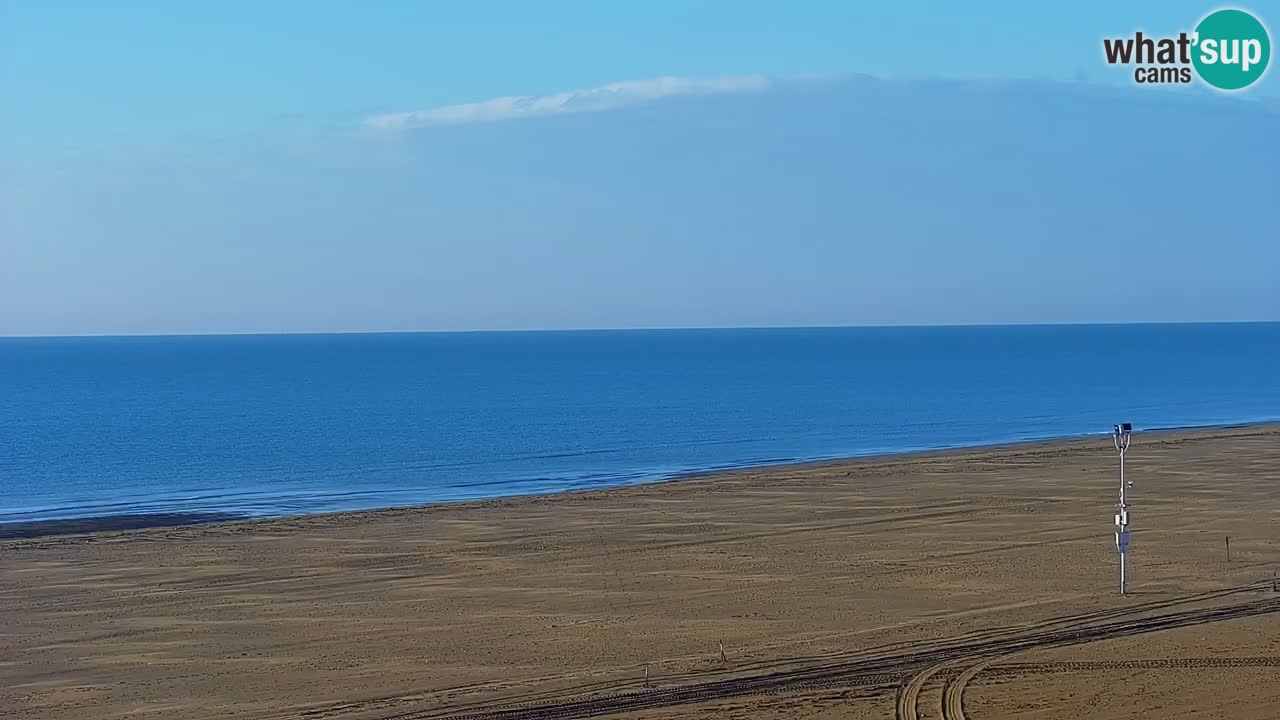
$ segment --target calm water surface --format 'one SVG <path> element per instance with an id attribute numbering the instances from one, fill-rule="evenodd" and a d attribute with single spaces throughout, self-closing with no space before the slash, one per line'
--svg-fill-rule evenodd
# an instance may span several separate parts
<path id="1" fill-rule="evenodd" d="M 1247 422 L 1280 417 L 1280 323 L 1195 325 L 801 329 L 26 339 L 0 339 L 0 522 L 146 512 L 221 512 L 280 515 L 596 487 L 648 481 L 692 470 L 1103 432 L 1120 419 L 1144 428 Z"/>

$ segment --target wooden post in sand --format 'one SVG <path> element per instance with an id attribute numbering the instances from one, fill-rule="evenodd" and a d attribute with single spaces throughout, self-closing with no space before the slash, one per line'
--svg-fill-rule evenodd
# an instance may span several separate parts
<path id="1" fill-rule="evenodd" d="M 724 647 L 722 639 L 719 642 L 719 650 L 720 662 L 723 664 L 727 664 L 727 660 Z"/>
<path id="2" fill-rule="evenodd" d="M 643 688 L 650 688 L 649 675 L 649 666 L 645 664 L 644 669 L 644 673 Z"/>
<path id="3" fill-rule="evenodd" d="M 1229 536 L 1225 536 L 1226 558 L 1226 562 L 1229 563 L 1231 562 L 1230 544 L 1230 540 Z"/>

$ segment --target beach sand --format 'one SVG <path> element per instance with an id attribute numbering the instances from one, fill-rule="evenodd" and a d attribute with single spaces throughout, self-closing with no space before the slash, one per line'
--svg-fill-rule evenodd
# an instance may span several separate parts
<path id="1" fill-rule="evenodd" d="M 428 718 L 480 713 L 513 703 L 535 704 L 491 717 L 571 717 L 597 711 L 619 717 L 892 718 L 910 702 L 929 718 L 1280 718 L 1280 611 L 1270 580 L 1280 565 L 1280 426 L 1138 433 L 1129 454 L 1134 530 L 1129 597 L 1120 598 L 1111 523 L 1118 486 L 1116 455 L 1107 437 L 942 453 L 747 470 L 613 490 L 378 511 L 0 541 L 0 718 L 172 718 Z"/>

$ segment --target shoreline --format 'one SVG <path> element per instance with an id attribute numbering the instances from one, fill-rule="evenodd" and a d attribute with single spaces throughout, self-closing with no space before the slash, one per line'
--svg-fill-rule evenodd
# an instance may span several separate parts
<path id="1" fill-rule="evenodd" d="M 389 506 L 277 515 L 258 515 L 210 510 L 184 512 L 128 513 L 22 521 L 0 522 L 0 543 L 62 536 L 107 533 L 126 533 L 140 530 L 234 524 L 264 524 L 313 518 L 344 517 L 455 508 L 462 509 L 498 503 L 541 502 L 556 498 L 611 493 L 684 482 L 711 481 L 744 473 L 758 472 L 771 473 L 848 466 L 887 464 L 931 459 L 962 458 L 975 453 L 1032 451 L 1037 446 L 1073 446 L 1108 436 L 1105 432 L 1090 433 L 885 452 L 871 451 L 867 454 L 742 464 L 678 472 L 632 483 L 610 484 L 589 488 L 489 496 Z M 1170 426 L 1136 430 L 1134 439 L 1175 435 L 1199 437 L 1216 432 L 1253 429 L 1264 430 L 1280 428 L 1280 419 L 1188 426 Z"/>

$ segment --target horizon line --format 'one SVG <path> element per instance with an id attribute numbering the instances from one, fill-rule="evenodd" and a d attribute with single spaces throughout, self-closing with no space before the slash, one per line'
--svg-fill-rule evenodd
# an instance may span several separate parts
<path id="1" fill-rule="evenodd" d="M 39 339 L 81 339 L 219 337 L 371 335 L 556 333 L 627 332 L 662 332 L 752 330 L 854 329 L 1043 327 L 1187 325 L 1253 325 L 1280 324 L 1280 319 L 1267 320 L 1144 321 L 1092 322 L 1016 322 L 857 324 L 767 325 L 646 326 L 630 327 L 530 328 L 482 328 L 447 330 L 294 330 L 131 333 L 41 334 L 0 335 L 0 340 Z"/>

